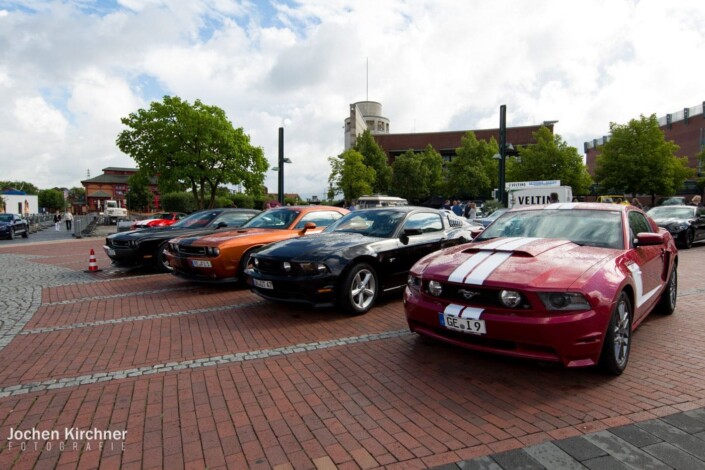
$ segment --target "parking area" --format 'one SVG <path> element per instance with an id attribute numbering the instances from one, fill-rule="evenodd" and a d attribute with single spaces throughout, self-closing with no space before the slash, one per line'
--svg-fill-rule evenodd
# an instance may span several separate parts
<path id="1" fill-rule="evenodd" d="M 243 288 L 219 288 L 192 284 L 169 275 L 135 271 L 127 273 L 111 268 L 100 238 L 0 245 L 0 459 L 0 468 L 231 468 L 429 468 L 705 407 L 705 282 L 705 245 L 681 252 L 678 307 L 673 317 L 650 316 L 634 335 L 629 367 L 621 377 L 607 377 L 592 369 L 564 369 L 554 365 L 500 358 L 466 351 L 422 340 L 407 330 L 400 295 L 389 298 L 365 315 L 352 318 L 335 309 L 316 310 L 267 302 Z M 90 249 L 94 249 L 101 272 L 86 274 Z"/>

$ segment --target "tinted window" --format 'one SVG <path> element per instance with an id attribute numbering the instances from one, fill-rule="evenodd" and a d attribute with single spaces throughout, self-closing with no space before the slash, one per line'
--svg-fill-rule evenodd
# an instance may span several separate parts
<path id="1" fill-rule="evenodd" d="M 340 213 L 335 211 L 317 211 L 313 212 L 310 212 L 302 217 L 300 221 L 297 224 L 295 228 L 300 229 L 304 227 L 306 223 L 311 222 L 315 223 L 317 227 L 326 227 L 330 225 L 337 220 L 343 216 Z"/>
<path id="2" fill-rule="evenodd" d="M 220 214 L 220 211 L 202 211 L 193 214 L 185 218 L 178 222 L 173 225 L 174 227 L 191 228 L 198 228 L 205 227 L 211 221 Z"/>
<path id="3" fill-rule="evenodd" d="M 334 224 L 328 227 L 327 232 L 346 232 L 357 233 L 369 236 L 387 238 L 392 236 L 395 232 L 401 221 L 405 218 L 405 213 L 392 210 L 362 210 L 353 212 L 344 216 Z"/>
<path id="4" fill-rule="evenodd" d="M 242 225 L 251 218 L 251 214 L 239 212 L 225 212 L 212 222 L 214 226 L 222 222 L 226 223 L 227 226 L 232 227 L 238 227 Z"/>
<path id="5" fill-rule="evenodd" d="M 630 211 L 628 217 L 630 230 L 632 238 L 639 233 L 648 232 L 652 232 L 651 228 L 645 216 L 638 212 Z"/>
<path id="6" fill-rule="evenodd" d="M 271 209 L 260 213 L 244 224 L 244 227 L 251 228 L 266 228 L 285 229 L 289 228 L 300 212 L 299 210 L 289 209 Z"/>

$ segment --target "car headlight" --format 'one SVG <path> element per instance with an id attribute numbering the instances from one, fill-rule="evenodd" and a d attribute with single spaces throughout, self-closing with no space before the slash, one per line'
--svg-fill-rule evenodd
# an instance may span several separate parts
<path id="1" fill-rule="evenodd" d="M 550 293 L 538 293 L 539 296 L 547 310 L 563 311 L 590 310 L 590 305 L 587 299 L 580 293 L 574 293 L 552 292 Z"/>
<path id="2" fill-rule="evenodd" d="M 437 281 L 433 280 L 429 282 L 428 287 L 429 292 L 434 296 L 439 297 L 442 293 L 442 284 Z"/>
<path id="3" fill-rule="evenodd" d="M 206 247 L 205 251 L 206 255 L 207 256 L 211 257 L 215 257 L 219 256 L 220 252 L 219 248 L 215 247 Z"/>
<path id="4" fill-rule="evenodd" d="M 420 292 L 421 282 L 421 278 L 413 275 L 409 273 L 407 281 L 407 284 L 410 290 L 414 292 Z"/>
<path id="5" fill-rule="evenodd" d="M 499 295 L 501 303 L 506 307 L 514 308 L 520 305 L 522 298 L 521 294 L 519 292 L 510 290 L 502 290 Z"/>
<path id="6" fill-rule="evenodd" d="M 253 261 L 252 261 L 254 266 L 257 267 L 259 267 L 259 260 L 255 257 L 253 257 Z"/>
<path id="7" fill-rule="evenodd" d="M 282 267 L 285 272 L 290 272 L 291 270 L 291 265 L 290 263 L 285 261 L 285 262 L 282 263 Z"/>
<path id="8" fill-rule="evenodd" d="M 328 271 L 327 266 L 322 263 L 308 262 L 297 263 L 299 268 L 304 274 L 314 275 L 317 274 L 322 274 Z"/>

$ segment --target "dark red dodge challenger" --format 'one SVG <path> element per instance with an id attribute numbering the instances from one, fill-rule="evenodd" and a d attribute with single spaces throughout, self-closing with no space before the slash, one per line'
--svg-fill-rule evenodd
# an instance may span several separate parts
<path id="1" fill-rule="evenodd" d="M 411 269 L 404 297 L 404 306 L 409 326 L 413 332 L 466 348 L 517 357 L 557 362 L 569 367 L 600 365 L 610 374 L 619 375 L 625 370 L 628 361 L 633 331 L 652 310 L 667 315 L 673 313 L 676 305 L 678 252 L 671 235 L 640 210 L 632 206 L 579 203 L 561 203 L 506 212 L 470 243 L 431 254 L 417 262 Z"/>

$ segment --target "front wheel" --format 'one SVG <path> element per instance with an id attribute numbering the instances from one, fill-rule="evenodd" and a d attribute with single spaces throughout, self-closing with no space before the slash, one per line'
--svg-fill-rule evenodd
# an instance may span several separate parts
<path id="1" fill-rule="evenodd" d="M 374 268 L 365 263 L 361 263 L 354 266 L 347 274 L 341 284 L 340 295 L 339 300 L 341 305 L 349 314 L 356 315 L 364 314 L 373 307 L 378 295 L 378 279 Z"/>
<path id="2" fill-rule="evenodd" d="M 27 226 L 26 225 L 23 233 L 22 236 L 24 238 L 28 238 L 29 236 L 29 227 Z"/>
<path id="3" fill-rule="evenodd" d="M 15 232 L 14 227 L 10 227 L 8 238 L 11 240 L 14 240 L 15 238 Z"/>
<path id="4" fill-rule="evenodd" d="M 688 229 L 685 234 L 684 237 L 683 247 L 686 249 L 690 249 L 692 247 L 694 240 L 694 230 L 692 229 Z"/>
<path id="5" fill-rule="evenodd" d="M 604 337 L 602 350 L 600 358 L 600 365 L 604 371 L 611 375 L 618 376 L 625 370 L 629 357 L 631 342 L 631 330 L 632 308 L 630 299 L 625 292 L 622 292 L 612 313 L 605 337 Z"/>
<path id="6" fill-rule="evenodd" d="M 173 271 L 173 269 L 169 263 L 165 253 L 168 247 L 168 242 L 162 242 L 158 247 L 156 252 L 155 263 L 156 268 L 161 272 L 165 273 L 169 273 Z"/>

